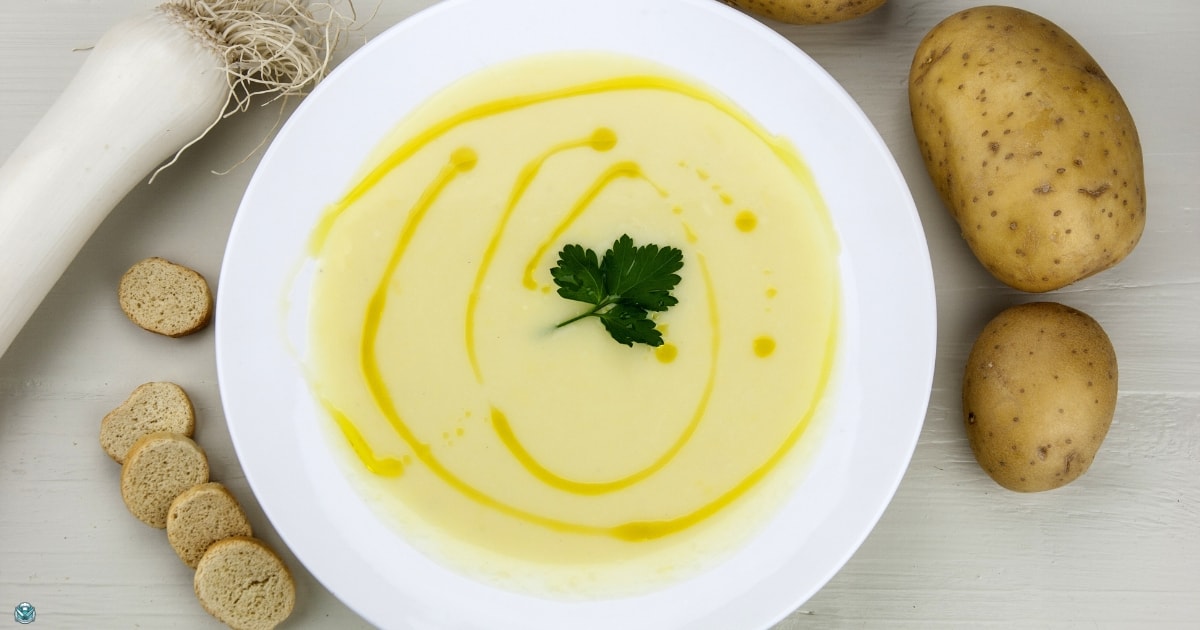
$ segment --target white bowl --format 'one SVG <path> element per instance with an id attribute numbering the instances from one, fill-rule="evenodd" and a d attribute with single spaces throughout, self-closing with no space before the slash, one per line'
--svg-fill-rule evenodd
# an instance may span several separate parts
<path id="1" fill-rule="evenodd" d="M 371 623 L 388 628 L 514 629 L 667 628 L 767 628 L 804 603 L 844 565 L 882 515 L 908 465 L 926 413 L 933 371 L 936 323 L 932 275 L 924 235 L 909 190 L 886 146 L 863 113 L 833 78 L 791 43 L 757 21 L 712 0 L 447 0 L 396 25 L 351 56 L 310 95 L 278 134 L 250 184 L 234 224 L 220 278 L 216 326 L 218 372 L 227 422 L 241 465 L 262 508 L 291 550 L 328 589 Z M 788 138 L 809 163 L 840 237 L 843 311 L 841 356 L 833 415 L 802 484 L 757 536 L 712 570 L 644 595 L 591 601 L 558 601 L 499 589 L 446 569 L 408 545 L 361 500 L 341 472 L 293 349 L 305 338 L 307 281 L 295 273 L 309 235 L 324 205 L 340 196 L 367 155 L 406 112 L 458 78 L 499 62 L 539 53 L 571 50 L 601 50 L 638 56 L 677 69 L 731 98 L 772 132 Z"/>

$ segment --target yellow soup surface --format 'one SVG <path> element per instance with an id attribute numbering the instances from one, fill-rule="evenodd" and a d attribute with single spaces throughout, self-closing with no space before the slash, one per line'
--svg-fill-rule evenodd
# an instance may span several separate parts
<path id="1" fill-rule="evenodd" d="M 370 503 L 422 550 L 456 569 L 518 589 L 575 596 L 635 592 L 687 576 L 747 539 L 798 482 L 834 372 L 840 307 L 837 236 L 808 168 L 790 143 L 769 133 L 732 102 L 695 81 L 648 61 L 608 54 L 562 53 L 504 63 L 459 80 L 410 113 L 379 143 L 342 198 L 329 206 L 312 234 L 309 253 L 315 261 L 306 367 L 349 475 Z M 659 346 L 618 344 L 594 317 L 556 328 L 589 306 L 559 297 L 550 273 L 564 244 L 578 244 L 602 255 L 621 236 L 683 251 L 676 305 L 652 316 L 665 341 Z"/>

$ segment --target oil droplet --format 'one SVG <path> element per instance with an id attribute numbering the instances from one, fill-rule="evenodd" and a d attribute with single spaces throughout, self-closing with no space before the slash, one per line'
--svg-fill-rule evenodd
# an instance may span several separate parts
<path id="1" fill-rule="evenodd" d="M 768 299 L 772 299 L 772 298 L 776 297 L 777 293 L 778 293 L 777 289 L 773 287 L 766 288 L 765 294 Z"/>
<path id="2" fill-rule="evenodd" d="M 451 162 L 457 170 L 464 172 L 472 170 L 476 164 L 478 159 L 477 154 L 474 150 L 468 147 L 463 147 L 454 151 L 451 157 Z"/>
<path id="3" fill-rule="evenodd" d="M 698 239 L 696 234 L 691 227 L 691 226 L 686 223 L 681 223 L 682 227 L 684 231 L 686 240 L 690 243 L 696 243 Z"/>
<path id="4" fill-rule="evenodd" d="M 460 437 L 464 435 L 466 430 L 462 427 L 458 427 L 455 432 L 456 436 Z"/>
<path id="5" fill-rule="evenodd" d="M 676 346 L 670 343 L 666 343 L 655 348 L 655 355 L 658 361 L 665 364 L 673 362 L 678 354 L 678 350 Z"/>
<path id="6" fill-rule="evenodd" d="M 756 355 L 761 358 L 765 358 L 771 355 L 775 351 L 776 343 L 772 337 L 763 335 L 755 339 L 753 343 L 753 350 Z"/>
<path id="7" fill-rule="evenodd" d="M 589 141 L 591 148 L 598 151 L 607 151 L 613 148 L 617 141 L 616 134 L 610 129 L 602 127 L 595 130 Z"/>
<path id="8" fill-rule="evenodd" d="M 723 192 L 719 192 L 718 196 L 722 203 L 726 205 L 732 205 L 733 201 L 732 196 L 727 193 Z"/>
<path id="9" fill-rule="evenodd" d="M 754 230 L 757 225 L 757 218 L 755 214 L 748 210 L 743 210 L 736 215 L 735 220 L 735 224 L 738 229 L 743 232 L 749 232 Z"/>
<path id="10" fill-rule="evenodd" d="M 682 206 L 675 205 L 672 209 L 672 213 L 677 215 L 681 215 L 683 211 L 683 210 Z"/>

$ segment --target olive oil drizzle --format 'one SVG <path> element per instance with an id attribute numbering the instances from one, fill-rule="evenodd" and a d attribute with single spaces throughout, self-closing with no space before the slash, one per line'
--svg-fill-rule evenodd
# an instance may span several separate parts
<path id="1" fill-rule="evenodd" d="M 465 342 L 468 359 L 477 382 L 482 383 L 482 374 L 479 366 L 475 342 L 475 319 L 480 292 L 511 216 L 530 185 L 537 177 L 546 161 L 557 154 L 577 148 L 589 147 L 598 152 L 610 150 L 618 140 L 612 130 L 605 128 L 598 128 L 586 138 L 569 140 L 552 147 L 526 164 L 519 173 L 508 200 L 490 240 L 484 251 L 468 300 L 465 328 Z"/>
<path id="2" fill-rule="evenodd" d="M 782 161 L 798 174 L 811 182 L 811 177 L 807 167 L 786 143 L 770 135 L 752 119 L 731 104 L 717 98 L 696 86 L 669 77 L 650 75 L 632 75 L 588 82 L 556 89 L 503 98 L 473 106 L 440 120 L 405 142 L 359 180 L 342 199 L 331 206 L 321 218 L 309 239 L 309 253 L 314 256 L 320 253 L 330 230 L 344 212 L 392 171 L 416 154 L 428 144 L 463 124 L 548 102 L 608 92 L 638 90 L 657 90 L 670 92 L 708 104 L 736 121 L 760 139 Z"/>
<path id="3" fill-rule="evenodd" d="M 381 373 L 377 352 L 377 338 L 392 286 L 392 280 L 425 214 L 441 193 L 458 175 L 475 167 L 475 154 L 468 149 L 461 149 L 456 152 L 415 204 L 406 220 L 385 268 L 383 277 L 376 287 L 370 300 L 363 325 L 360 356 L 363 375 L 372 398 L 397 435 L 411 448 L 418 460 L 443 481 L 468 498 L 514 517 L 548 527 L 555 530 L 583 533 L 604 533 L 606 529 L 561 521 L 524 511 L 502 502 L 464 481 L 443 465 L 433 453 L 431 447 L 416 436 L 400 414 Z M 360 459 L 365 454 L 356 447 L 366 446 L 365 441 L 358 445 L 351 443 Z M 326 401 L 326 408 L 332 406 Z"/>
<path id="4" fill-rule="evenodd" d="M 337 426 L 368 470 L 377 475 L 385 477 L 397 477 L 404 473 L 404 465 L 401 460 L 393 458 L 382 458 L 378 457 L 366 439 L 347 415 L 326 400 L 322 400 L 322 404 L 326 411 L 334 420 Z"/>
<path id="5" fill-rule="evenodd" d="M 514 432 L 505 415 L 498 408 L 492 407 L 491 420 L 496 434 L 521 465 L 533 475 L 547 485 L 573 493 L 589 495 L 604 494 L 628 487 L 653 475 L 667 465 L 682 449 L 692 437 L 703 419 L 715 385 L 721 340 L 716 292 L 703 255 L 696 255 L 705 285 L 711 337 L 709 364 L 705 383 L 690 420 L 673 444 L 656 459 L 644 468 L 618 479 L 606 482 L 583 482 L 567 479 L 545 468 L 524 446 Z"/>
<path id="6" fill-rule="evenodd" d="M 474 167 L 477 157 L 469 147 L 455 150 L 447 163 L 413 205 L 397 239 L 383 275 L 371 297 L 364 317 L 359 355 L 364 382 L 379 411 L 424 466 L 462 496 L 501 513 L 555 531 L 589 535 L 602 535 L 630 541 L 650 540 L 684 530 L 712 516 L 742 496 L 782 460 L 809 425 L 831 377 L 836 344 L 838 300 L 833 301 L 830 331 L 812 400 L 783 442 L 754 470 L 712 500 L 687 513 L 669 519 L 601 525 L 565 521 L 519 508 L 478 489 L 449 470 L 404 421 L 381 373 L 376 343 L 390 294 L 402 293 L 403 287 L 392 286 L 395 273 L 427 211 L 454 180 Z M 355 184 L 341 200 L 329 207 L 309 238 L 310 255 L 318 255 L 339 217 L 386 176 L 435 139 L 466 123 L 546 102 L 611 91 L 651 89 L 669 91 L 707 103 L 747 127 L 806 183 L 813 182 L 809 170 L 784 142 L 773 137 L 739 110 L 692 85 L 668 77 L 636 75 L 596 81 L 558 89 L 500 99 L 472 107 L 439 121 L 402 144 Z M 648 467 L 615 481 L 591 483 L 568 480 L 548 471 L 524 448 L 499 410 L 493 409 L 492 420 L 496 433 L 523 466 L 548 485 L 577 494 L 599 494 L 631 485 L 654 474 L 683 448 L 703 418 L 709 397 L 716 385 L 719 335 L 716 293 L 702 255 L 699 259 L 705 283 L 713 339 L 708 379 L 690 423 L 669 450 Z M 608 139 L 594 134 L 590 139 L 564 142 L 526 165 L 513 188 L 509 202 L 488 247 L 469 300 L 467 327 L 468 349 L 476 379 L 483 381 L 473 347 L 474 309 L 481 285 L 510 213 L 547 158 L 560 151 L 590 145 L 600 151 Z M 536 264 L 569 227 L 608 183 L 619 177 L 644 177 L 636 162 L 614 163 L 585 193 L 534 256 L 530 264 Z M 351 419 L 326 400 L 322 401 L 358 457 L 373 473 L 389 476 L 400 475 L 404 466 L 399 460 L 378 458 Z M 533 276 L 527 265 L 522 282 L 528 289 Z"/>
<path id="7" fill-rule="evenodd" d="M 823 397 L 815 394 L 810 401 L 807 409 L 799 418 L 791 431 L 771 456 L 732 487 L 716 498 L 692 512 L 675 518 L 652 521 L 636 521 L 615 527 L 611 535 L 624 540 L 635 541 L 651 540 L 683 530 L 707 519 L 735 501 L 763 479 L 770 471 L 778 465 L 809 427 Z M 827 338 L 825 350 L 825 362 L 819 376 L 816 392 L 824 392 L 832 377 L 832 358 L 836 350 L 838 301 L 834 301 L 831 335 Z"/>
<path id="8" fill-rule="evenodd" d="M 546 468 L 522 443 L 503 411 L 493 405 L 490 415 L 492 427 L 497 436 L 520 464 L 532 475 L 549 486 L 570 492 L 589 495 L 604 494 L 625 488 L 651 476 L 674 458 L 692 436 L 703 418 L 715 383 L 719 349 L 718 317 L 716 311 L 715 289 L 706 267 L 701 268 L 708 300 L 712 337 L 709 369 L 700 399 L 689 422 L 670 448 L 644 468 L 612 481 L 592 482 L 569 479 Z M 475 323 L 479 294 L 513 212 L 547 160 L 558 153 L 576 148 L 589 147 L 597 151 L 607 151 L 615 145 L 618 139 L 608 128 L 599 128 L 586 138 L 570 140 L 551 147 L 525 165 L 518 175 L 506 205 L 486 247 L 469 296 L 465 320 L 465 341 L 468 358 L 477 382 L 483 385 L 484 379 L 475 348 Z M 607 168 L 580 197 L 547 238 L 543 240 L 525 267 L 522 283 L 527 289 L 536 290 L 538 285 L 533 276 L 549 250 L 590 207 L 607 186 L 620 177 L 645 178 L 638 164 L 623 160 Z M 649 182 L 662 197 L 668 192 Z"/>
<path id="9" fill-rule="evenodd" d="M 542 261 L 553 246 L 558 242 L 571 226 L 591 205 L 594 200 L 616 179 L 622 177 L 646 179 L 639 165 L 631 161 L 622 161 L 612 165 L 596 178 L 592 185 L 581 195 L 568 213 L 536 249 L 524 268 L 522 283 L 526 289 L 535 290 L 539 287 L 534 277 L 534 272 L 542 266 Z"/>

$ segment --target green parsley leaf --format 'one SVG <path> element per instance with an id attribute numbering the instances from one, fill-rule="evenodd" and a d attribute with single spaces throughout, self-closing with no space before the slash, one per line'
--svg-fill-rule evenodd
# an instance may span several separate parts
<path id="1" fill-rule="evenodd" d="M 653 244 L 636 248 L 628 235 L 623 235 L 605 255 L 602 265 L 607 293 L 627 303 L 635 304 L 649 311 L 664 311 L 677 303 L 677 299 L 669 294 L 678 283 L 681 278 L 674 273 L 682 268 L 682 251 L 671 247 L 662 248 Z"/>
<path id="2" fill-rule="evenodd" d="M 640 343 L 656 347 L 663 344 L 662 336 L 649 316 L 650 311 L 662 312 L 679 302 L 670 293 L 681 279 L 677 273 L 683 266 L 681 249 L 650 244 L 637 248 L 628 235 L 622 235 L 600 260 L 594 251 L 575 244 L 566 245 L 560 252 L 557 265 L 550 270 L 559 295 L 566 299 L 592 304 L 593 308 L 557 325 L 561 327 L 590 316 L 599 318 L 613 339 L 627 346 Z"/>
<path id="3" fill-rule="evenodd" d="M 558 265 L 551 270 L 554 281 L 559 287 L 558 295 L 571 300 L 594 304 L 599 304 L 607 294 L 603 274 L 596 253 L 579 245 L 566 245 L 560 253 Z"/>
<path id="4" fill-rule="evenodd" d="M 633 343 L 644 343 L 653 347 L 661 346 L 663 342 L 661 333 L 656 327 L 653 321 L 649 319 L 647 311 L 637 306 L 618 302 L 609 309 L 598 315 L 605 328 L 616 341 L 625 345 L 632 347 Z"/>

